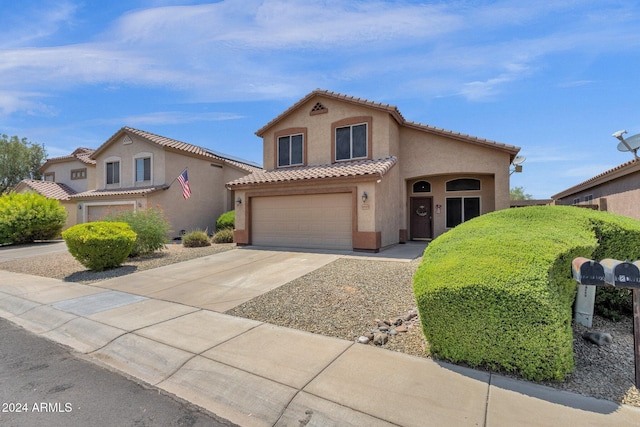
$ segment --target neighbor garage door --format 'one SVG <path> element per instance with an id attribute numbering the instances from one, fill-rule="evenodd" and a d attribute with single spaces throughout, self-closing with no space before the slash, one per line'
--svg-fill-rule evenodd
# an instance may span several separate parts
<path id="1" fill-rule="evenodd" d="M 333 193 L 331 194 L 255 197 L 251 200 L 252 230 L 252 245 L 289 247 L 352 250 L 352 197 L 350 193 Z"/>

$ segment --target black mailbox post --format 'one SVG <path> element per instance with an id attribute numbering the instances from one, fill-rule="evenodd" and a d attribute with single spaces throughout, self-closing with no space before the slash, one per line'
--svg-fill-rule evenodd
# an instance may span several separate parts
<path id="1" fill-rule="evenodd" d="M 603 259 L 600 263 L 586 258 L 575 258 L 572 263 L 572 268 L 573 276 L 577 282 L 583 285 L 606 286 L 612 286 L 632 289 L 634 321 L 633 320 L 635 369 L 635 383 L 637 388 L 640 388 L 640 261 L 630 262 L 611 259 Z"/>

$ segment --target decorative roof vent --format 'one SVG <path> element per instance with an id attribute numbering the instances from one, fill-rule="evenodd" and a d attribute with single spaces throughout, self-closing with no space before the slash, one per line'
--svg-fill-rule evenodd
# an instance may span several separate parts
<path id="1" fill-rule="evenodd" d="M 132 140 L 129 136 L 130 135 L 125 135 L 122 139 L 122 143 L 123 145 L 132 144 L 133 141 Z"/>
<path id="2" fill-rule="evenodd" d="M 314 115 L 319 114 L 326 113 L 329 111 L 328 110 L 322 103 L 318 102 L 314 105 L 314 106 L 310 112 L 310 115 Z"/>

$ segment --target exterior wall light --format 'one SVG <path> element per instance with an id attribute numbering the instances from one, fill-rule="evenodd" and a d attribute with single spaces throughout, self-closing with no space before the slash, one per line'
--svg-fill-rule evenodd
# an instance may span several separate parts
<path id="1" fill-rule="evenodd" d="M 367 193 L 365 192 L 363 192 L 362 197 L 362 202 L 365 203 L 367 201 L 368 197 Z"/>
<path id="2" fill-rule="evenodd" d="M 239 196 L 236 200 L 236 204 L 239 205 L 242 203 L 242 200 Z"/>

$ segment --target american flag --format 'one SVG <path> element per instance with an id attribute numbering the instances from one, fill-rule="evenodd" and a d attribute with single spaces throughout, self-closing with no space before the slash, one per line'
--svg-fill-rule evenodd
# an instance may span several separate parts
<path id="1" fill-rule="evenodd" d="M 182 186 L 183 194 L 184 199 L 188 199 L 191 195 L 191 191 L 188 179 L 187 170 L 186 168 L 177 178 L 181 185 Z"/>

